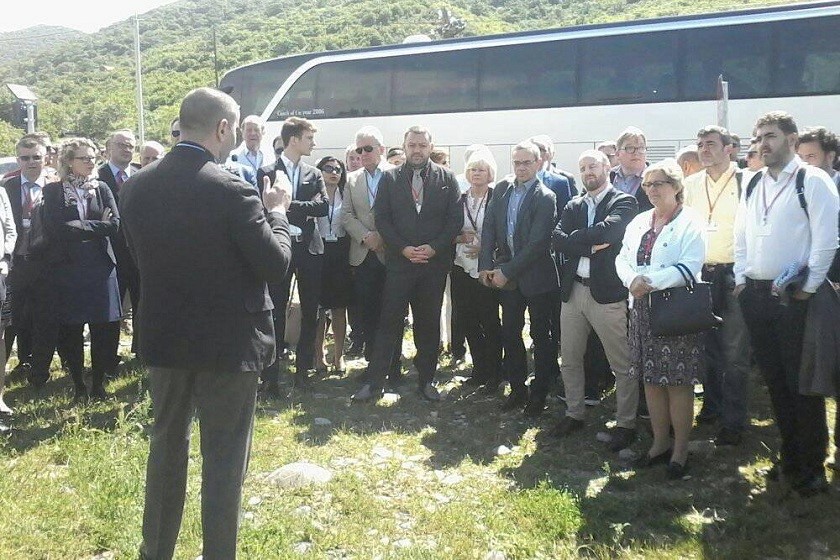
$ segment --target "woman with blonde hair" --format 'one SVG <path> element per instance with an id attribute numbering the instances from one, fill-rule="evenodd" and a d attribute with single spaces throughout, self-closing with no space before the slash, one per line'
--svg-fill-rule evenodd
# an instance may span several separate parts
<path id="1" fill-rule="evenodd" d="M 45 261 L 57 295 L 56 315 L 63 332 L 62 337 L 65 363 L 74 382 L 76 401 L 107 398 L 104 386 L 105 376 L 113 371 L 119 330 L 113 326 L 122 316 L 115 266 L 116 262 L 109 237 L 119 229 L 119 213 L 112 192 L 105 183 L 97 179 L 95 164 L 98 149 L 90 139 L 74 138 L 64 142 L 59 153 L 59 181 L 46 185 L 43 192 L 44 222 L 49 244 L 45 250 Z M 93 382 L 89 394 L 84 379 L 84 344 L 83 331 L 85 323 L 89 325 Z"/>
<path id="2" fill-rule="evenodd" d="M 628 334 L 631 353 L 630 375 L 642 378 L 651 419 L 654 438 L 652 446 L 638 466 L 645 467 L 667 462 L 669 478 L 681 479 L 687 470 L 688 441 L 693 419 L 693 385 L 702 382 L 703 333 L 675 336 L 653 336 L 651 332 L 649 297 L 651 292 L 685 285 L 686 281 L 676 264 L 684 265 L 695 278 L 699 278 L 705 255 L 705 231 L 702 218 L 690 208 L 683 206 L 683 172 L 675 160 L 668 159 L 646 168 L 641 186 L 653 205 L 652 209 L 641 213 L 631 221 L 626 230 L 621 251 L 616 259 L 616 270 L 623 283 L 630 290 L 631 308 Z M 674 439 L 672 444 L 668 436 L 673 427 Z"/>

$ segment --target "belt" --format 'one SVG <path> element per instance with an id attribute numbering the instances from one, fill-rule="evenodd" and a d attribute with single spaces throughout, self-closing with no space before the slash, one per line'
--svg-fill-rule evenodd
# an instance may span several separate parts
<path id="1" fill-rule="evenodd" d="M 734 263 L 725 263 L 721 264 L 706 264 L 703 266 L 703 270 L 709 272 L 715 272 L 719 270 L 723 270 L 727 272 L 733 272 L 734 268 Z"/>
<path id="2" fill-rule="evenodd" d="M 591 282 L 591 278 L 584 278 L 577 275 L 574 278 L 575 281 L 580 283 L 581 284 L 586 287 L 590 287 Z"/>
<path id="3" fill-rule="evenodd" d="M 766 291 L 770 291 L 773 284 L 773 280 L 755 280 L 750 278 L 746 278 L 746 286 L 758 290 Z"/>

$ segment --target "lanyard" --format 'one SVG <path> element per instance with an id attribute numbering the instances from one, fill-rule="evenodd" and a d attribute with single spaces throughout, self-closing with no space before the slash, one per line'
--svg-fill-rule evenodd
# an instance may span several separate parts
<path id="1" fill-rule="evenodd" d="M 258 170 L 260 166 L 259 165 L 259 154 L 256 159 L 257 160 L 252 159 L 249 152 L 246 151 L 245 156 L 246 160 L 250 163 L 252 168 L 256 170 Z"/>
<path id="2" fill-rule="evenodd" d="M 793 179 L 797 174 L 799 170 L 798 165 L 792 172 L 789 178 L 773 198 L 768 207 L 766 193 L 767 188 L 766 183 L 767 174 L 766 173 L 762 179 L 762 201 L 764 209 L 762 223 L 766 224 L 768 219 L 768 215 L 770 211 L 779 197 L 790 184 Z"/>
<path id="3" fill-rule="evenodd" d="M 712 219 L 715 208 L 727 185 L 734 175 L 735 171 L 732 169 L 728 178 L 723 183 L 723 188 L 718 193 L 713 203 L 711 199 L 709 181 L 710 183 L 710 178 L 707 172 L 705 176 L 705 186 L 707 198 L 709 206 L 708 223 L 712 224 Z"/>
<path id="4" fill-rule="evenodd" d="M 329 234 L 328 234 L 331 238 L 333 235 L 333 231 L 332 227 L 335 209 L 335 200 L 336 196 L 340 194 L 337 187 L 329 203 L 329 209 L 327 217 L 328 218 Z"/>
<path id="5" fill-rule="evenodd" d="M 464 205 L 466 212 L 468 218 L 475 232 L 477 233 L 479 228 L 478 229 L 477 220 L 481 213 L 482 205 L 486 204 L 487 196 L 486 191 L 484 195 L 479 201 L 476 210 L 475 216 L 472 215 L 469 208 L 469 194 L 465 194 L 464 199 Z"/>

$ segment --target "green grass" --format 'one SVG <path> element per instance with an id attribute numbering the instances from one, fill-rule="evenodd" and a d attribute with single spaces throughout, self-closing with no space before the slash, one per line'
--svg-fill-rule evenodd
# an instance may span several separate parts
<path id="1" fill-rule="evenodd" d="M 752 427 L 741 448 L 712 450 L 707 457 L 694 457 L 690 481 L 668 482 L 662 468 L 636 473 L 594 439 L 611 417 L 613 402 L 590 410 L 589 426 L 567 441 L 556 441 L 545 435 L 563 406 L 552 399 L 548 413 L 536 423 L 496 412 L 498 400 L 471 393 L 461 383 L 463 371 L 445 365 L 440 376 L 449 392 L 444 402 L 430 406 L 413 395 L 411 376 L 400 401 L 391 405 L 349 405 L 362 362 L 351 362 L 347 376 L 318 379 L 315 393 L 292 400 L 259 403 L 251 465 L 243 494 L 240 558 L 254 559 L 313 558 L 482 559 L 491 551 L 503 552 L 508 559 L 623 558 L 739 558 L 832 558 L 840 556 L 840 534 L 836 529 L 840 508 L 835 487 L 829 494 L 804 501 L 776 486 L 767 487 L 762 474 L 778 441 L 762 385 L 753 382 Z M 130 361 L 126 374 L 109 386 L 119 397 L 109 402 L 75 408 L 70 404 L 70 381 L 58 371 L 39 400 L 20 378 L 11 377 L 7 400 L 17 411 L 14 433 L 0 443 L 0 557 L 4 559 L 50 559 L 89 558 L 107 551 L 117 558 L 136 558 L 140 535 L 150 402 L 142 389 L 143 370 Z M 190 560 L 201 554 L 199 436 L 195 430 L 186 510 L 176 557 Z M 266 481 L 266 475 L 280 466 L 302 459 L 330 469 L 335 477 L 325 486 L 287 490 Z M 713 437 L 713 428 L 701 427 L 692 434 L 696 441 Z M 633 449 L 643 453 L 651 438 L 645 433 Z M 315 426 L 317 417 L 330 418 L 332 426 Z M 495 454 L 500 444 L 513 450 L 508 455 Z"/>

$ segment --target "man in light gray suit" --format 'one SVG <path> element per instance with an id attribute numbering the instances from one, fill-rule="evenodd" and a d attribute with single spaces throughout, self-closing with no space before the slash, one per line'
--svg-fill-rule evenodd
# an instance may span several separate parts
<path id="1" fill-rule="evenodd" d="M 348 174 L 342 210 L 342 221 L 351 241 L 349 259 L 353 271 L 355 298 L 359 316 L 358 321 L 363 338 L 365 357 L 369 362 L 379 321 L 386 273 L 384 262 L 384 243 L 375 225 L 373 206 L 383 173 L 394 167 L 384 159 L 385 149 L 382 133 L 375 127 L 365 126 L 356 133 L 354 154 L 361 158 L 361 168 Z M 399 364 L 395 361 L 391 368 L 391 380 L 395 381 L 394 368 L 398 371 Z M 395 349 L 395 358 L 399 361 L 400 349 Z"/>

